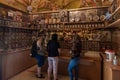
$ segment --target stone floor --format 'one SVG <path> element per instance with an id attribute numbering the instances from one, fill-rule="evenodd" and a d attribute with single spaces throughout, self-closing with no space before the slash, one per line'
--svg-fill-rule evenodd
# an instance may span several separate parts
<path id="1" fill-rule="evenodd" d="M 36 75 L 36 68 L 37 66 L 36 65 L 24 71 L 9 79 L 7 80 L 47 80 L 47 74 L 48 73 L 44 72 L 45 78 L 44 79 L 36 78 L 35 73 Z M 59 75 L 58 74 L 58 79 L 61 80 L 69 80 L 69 76 Z M 78 80 L 82 80 L 84 79 L 80 79 Z"/>

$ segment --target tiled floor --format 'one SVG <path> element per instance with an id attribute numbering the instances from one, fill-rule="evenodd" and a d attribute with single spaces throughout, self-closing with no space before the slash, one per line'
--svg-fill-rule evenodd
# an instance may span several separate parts
<path id="1" fill-rule="evenodd" d="M 47 73 L 44 72 L 45 78 L 43 79 L 36 78 L 35 73 L 36 75 L 36 68 L 37 66 L 36 65 L 26 70 L 11 78 L 8 80 L 47 80 Z M 58 77 L 59 80 L 69 80 L 69 77 L 68 76 L 60 75 Z M 82 80 L 84 79 L 80 79 L 78 80 Z"/>

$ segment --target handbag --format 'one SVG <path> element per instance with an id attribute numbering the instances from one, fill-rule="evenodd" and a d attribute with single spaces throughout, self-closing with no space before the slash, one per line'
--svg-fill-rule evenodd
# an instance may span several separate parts
<path id="1" fill-rule="evenodd" d="M 29 53 L 30 57 L 35 57 L 37 53 L 37 46 L 36 41 L 34 41 L 31 48 L 31 52 L 30 55 Z"/>

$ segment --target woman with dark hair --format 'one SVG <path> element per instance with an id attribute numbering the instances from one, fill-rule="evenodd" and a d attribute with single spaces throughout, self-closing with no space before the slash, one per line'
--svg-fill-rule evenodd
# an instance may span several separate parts
<path id="1" fill-rule="evenodd" d="M 36 41 L 34 41 L 34 43 L 32 45 L 31 53 L 33 54 L 32 57 L 35 57 L 38 65 L 37 69 L 37 73 L 36 77 L 39 78 L 44 78 L 43 74 L 42 76 L 41 68 L 44 64 L 45 57 L 45 53 L 46 49 L 45 51 L 44 40 L 44 34 L 45 33 L 42 32 L 38 33 L 38 37 Z"/>
<path id="2" fill-rule="evenodd" d="M 71 56 L 72 56 L 68 67 L 68 71 L 70 78 L 70 80 L 73 80 L 74 76 L 73 75 L 73 71 L 72 73 L 73 69 L 75 73 L 75 80 L 78 80 L 78 66 L 79 62 L 80 54 L 82 50 L 82 46 L 81 41 L 79 35 L 75 34 L 73 37 L 72 44 L 70 51 Z"/>
<path id="3" fill-rule="evenodd" d="M 48 80 L 50 80 L 51 76 L 51 73 L 53 72 L 54 80 L 57 80 L 57 76 L 58 66 L 58 58 L 60 51 L 60 46 L 58 40 L 57 42 L 58 35 L 57 34 L 53 34 L 52 37 L 51 41 L 50 39 L 47 45 L 48 57 Z M 53 70 L 53 71 L 52 71 L 52 70 Z"/>

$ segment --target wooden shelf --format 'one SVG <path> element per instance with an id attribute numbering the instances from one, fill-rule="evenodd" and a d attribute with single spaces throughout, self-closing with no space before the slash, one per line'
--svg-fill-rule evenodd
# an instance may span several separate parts
<path id="1" fill-rule="evenodd" d="M 106 28 L 120 28 L 120 19 L 119 19 L 114 22 L 108 25 Z"/>
<path id="2" fill-rule="evenodd" d="M 12 28 L 21 29 L 32 30 L 40 30 L 38 29 L 25 27 L 16 27 L 12 26 L 14 27 L 6 26 L 0 26 L 0 27 L 5 28 Z"/>
<path id="3" fill-rule="evenodd" d="M 70 25 L 81 24 L 94 24 L 98 23 L 96 24 L 100 23 L 104 23 L 104 21 L 82 21 L 84 22 L 80 21 L 82 22 L 65 22 L 53 23 L 45 23 L 43 24 L 50 25 L 56 25 L 61 24 L 65 24 L 68 25 L 66 24 Z M 40 25 L 41 25 L 41 24 L 40 23 Z"/>
<path id="4" fill-rule="evenodd" d="M 47 25 L 58 25 L 63 24 L 61 22 L 59 23 L 44 23 Z"/>
<path id="5" fill-rule="evenodd" d="M 26 48 L 21 48 L 8 50 L 2 50 L 0 51 L 0 55 L 4 55 L 11 54 L 18 52 L 25 51 L 26 50 L 30 50 L 32 48 L 30 47 Z"/>
<path id="6" fill-rule="evenodd" d="M 73 25 L 78 24 L 95 24 L 98 23 L 96 24 L 100 23 L 104 23 L 104 21 L 94 21 L 86 22 L 88 21 L 84 22 L 63 22 L 63 24 Z"/>
<path id="7" fill-rule="evenodd" d="M 118 7 L 112 14 L 110 18 L 108 19 L 111 19 L 120 9 L 120 7 Z"/>
<path id="8" fill-rule="evenodd" d="M 120 26 L 120 19 L 118 18 L 116 18 L 114 22 L 111 23 L 106 26 L 106 29 L 118 29 Z M 111 22 L 111 21 L 114 17 L 115 16 L 118 14 L 119 14 L 120 10 L 120 7 L 118 7 L 112 14 L 108 21 Z"/>
<path id="9" fill-rule="evenodd" d="M 82 10 L 95 9 L 108 8 L 108 6 L 97 6 L 93 7 L 86 7 L 74 9 L 63 9 L 63 10 L 72 11 Z M 50 13 L 58 13 L 62 10 L 56 10 L 57 11 L 50 11 L 38 12 L 32 13 L 31 15 L 41 14 Z"/>

